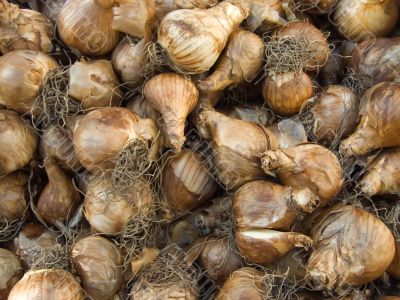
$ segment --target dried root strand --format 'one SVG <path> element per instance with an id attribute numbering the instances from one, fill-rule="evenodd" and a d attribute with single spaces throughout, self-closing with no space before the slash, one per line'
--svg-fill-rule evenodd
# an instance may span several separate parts
<path id="1" fill-rule="evenodd" d="M 56 244 L 51 247 L 45 248 L 40 248 L 36 249 L 36 254 L 32 261 L 30 268 L 31 270 L 50 269 L 62 269 L 69 270 L 70 266 L 67 248 L 59 244 Z"/>
<path id="2" fill-rule="evenodd" d="M 0 222 L 0 242 L 6 242 L 11 240 L 17 235 L 25 221 L 24 217 L 23 219 L 19 220 L 8 221 L 6 220 Z"/>
<path id="3" fill-rule="evenodd" d="M 283 299 L 287 300 L 298 299 L 297 295 L 299 290 L 303 289 L 305 286 L 305 281 L 295 281 L 289 278 L 289 270 L 283 274 L 277 273 L 276 271 L 272 271 L 265 268 L 262 268 L 265 274 L 262 278 L 263 293 L 264 299 L 273 299 L 279 300 Z"/>
<path id="4" fill-rule="evenodd" d="M 382 221 L 386 224 L 393 234 L 396 240 L 400 241 L 400 203 L 398 203 L 394 205 L 389 209 L 384 209 L 382 213 L 381 212 L 381 217 Z"/>
<path id="5" fill-rule="evenodd" d="M 346 77 L 344 77 L 341 83 L 342 85 L 347 87 L 354 91 L 359 97 L 362 97 L 368 88 L 369 89 L 373 84 L 373 79 L 368 76 L 357 73 L 353 70 L 348 68 Z"/>

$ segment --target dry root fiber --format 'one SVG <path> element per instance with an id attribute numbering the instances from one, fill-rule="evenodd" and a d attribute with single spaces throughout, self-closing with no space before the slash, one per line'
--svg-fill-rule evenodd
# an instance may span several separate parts
<path id="1" fill-rule="evenodd" d="M 30 267 L 31 270 L 52 269 L 60 269 L 69 270 L 70 268 L 69 258 L 68 247 L 63 247 L 60 243 L 53 246 L 46 248 L 37 248 L 37 255 L 33 258 L 32 263 Z"/>
<path id="2" fill-rule="evenodd" d="M 346 77 L 342 80 L 341 84 L 349 88 L 354 91 L 357 95 L 357 96 L 362 97 L 367 89 L 369 89 L 373 84 L 373 79 L 365 75 L 359 74 L 355 72 L 351 69 L 349 69 L 348 68 Z"/>
<path id="3" fill-rule="evenodd" d="M 23 220 L 17 220 L 0 222 L 0 243 L 2 242 L 6 242 L 12 240 L 18 233 L 25 221 L 25 219 L 21 219 Z"/>

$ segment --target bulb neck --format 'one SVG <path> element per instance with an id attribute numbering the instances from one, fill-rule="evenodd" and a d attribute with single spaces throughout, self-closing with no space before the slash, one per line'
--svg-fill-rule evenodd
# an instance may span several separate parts
<path id="1" fill-rule="evenodd" d="M 307 213 L 312 213 L 318 206 L 320 202 L 319 198 L 307 188 L 303 188 L 305 189 L 298 190 L 294 190 L 292 193 L 292 199 L 296 205 L 302 212 Z"/>
<path id="2" fill-rule="evenodd" d="M 278 149 L 279 150 L 271 151 L 267 151 L 263 156 L 261 159 L 262 167 L 264 171 L 268 174 L 269 171 L 273 171 L 286 170 L 296 173 L 301 171 L 300 167 L 293 158 L 291 158 L 285 154 L 282 150 Z"/>

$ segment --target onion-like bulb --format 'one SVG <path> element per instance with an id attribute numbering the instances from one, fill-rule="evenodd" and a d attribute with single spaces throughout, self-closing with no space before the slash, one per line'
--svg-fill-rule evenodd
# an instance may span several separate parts
<path id="1" fill-rule="evenodd" d="M 255 34 L 246 30 L 239 29 L 231 35 L 226 49 L 220 58 L 212 74 L 198 84 L 198 88 L 203 91 L 221 91 L 230 86 L 236 86 L 246 82 L 252 81 L 259 72 L 263 64 L 264 48 L 264 44 L 261 38 Z"/>
<path id="2" fill-rule="evenodd" d="M 305 129 L 303 125 L 298 120 L 294 119 L 284 119 L 267 127 L 276 137 L 280 148 L 286 148 L 295 145 L 307 142 L 307 137 Z"/>
<path id="3" fill-rule="evenodd" d="M 49 158 L 44 163 L 45 168 L 49 181 L 43 190 L 37 204 L 37 210 L 40 215 L 47 223 L 55 225 L 60 224 L 65 224 L 73 214 L 80 203 L 80 194 L 76 189 L 71 178 L 69 178 L 57 164 Z"/>
<path id="4" fill-rule="evenodd" d="M 305 10 L 307 13 L 315 15 L 327 14 L 332 12 L 334 7 L 338 4 L 338 0 L 300 0 L 301 5 L 300 8 Z"/>
<path id="5" fill-rule="evenodd" d="M 380 148 L 393 147 L 400 146 L 400 85 L 388 82 L 375 85 L 368 90 L 364 95 L 361 101 L 360 113 L 361 118 L 356 131 L 340 144 L 340 152 L 346 157 L 354 155 L 363 155 Z"/>
<path id="6" fill-rule="evenodd" d="M 158 145 L 156 139 L 158 134 L 158 130 L 154 122 L 149 119 L 141 119 L 135 114 L 124 108 L 111 107 L 94 110 L 77 120 L 73 132 L 73 143 L 76 154 L 80 162 L 87 170 L 92 171 L 104 168 L 113 168 L 115 164 L 114 158 L 127 146 L 136 142 L 141 142 L 142 147 L 148 147 L 148 143 L 152 143 L 148 154 L 145 159 L 151 160 L 155 158 L 158 150 Z"/>
<path id="7" fill-rule="evenodd" d="M 123 259 L 119 249 L 114 243 L 100 236 L 90 236 L 77 241 L 73 246 L 71 252 L 71 257 L 77 269 L 79 275 L 82 280 L 82 284 L 89 297 L 95 300 L 108 300 L 118 293 L 123 283 L 122 268 L 121 268 Z"/>
<path id="8" fill-rule="evenodd" d="M 353 132 L 357 124 L 359 100 L 356 94 L 347 87 L 339 85 L 333 85 L 324 87 L 322 94 L 316 99 L 306 104 L 303 108 L 300 117 L 303 123 L 311 137 L 318 142 L 331 143 L 346 137 Z"/>
<path id="9" fill-rule="evenodd" d="M 398 79 L 400 70 L 400 63 L 397 58 L 400 54 L 400 37 L 394 38 L 375 38 L 371 40 L 367 40 L 358 44 L 351 53 L 349 61 L 349 66 L 354 72 L 356 74 L 363 85 L 369 87 L 369 85 L 381 82 L 390 82 Z"/>
<path id="10" fill-rule="evenodd" d="M 72 133 L 68 129 L 62 128 L 58 126 L 50 126 L 42 132 L 40 141 L 39 146 L 39 151 L 43 159 L 50 158 L 54 159 L 62 168 L 66 171 L 78 172 L 82 167 L 75 153 L 72 143 Z"/>
<path id="11" fill-rule="evenodd" d="M 115 195 L 109 192 L 112 190 L 112 181 L 106 180 L 92 179 L 88 185 L 84 203 L 84 214 L 90 225 L 93 232 L 110 235 L 116 235 L 122 232 L 129 223 L 141 218 L 145 218 L 151 215 L 154 208 L 155 201 L 155 197 L 148 183 L 143 181 L 137 181 L 128 189 L 124 195 Z"/>
<path id="12" fill-rule="evenodd" d="M 0 110 L 0 150 L 1 148 L 0 157 L 0 177 L 4 175 L 8 174 L 21 168 L 28 164 L 35 154 L 38 142 L 38 138 L 35 132 L 22 118 L 19 114 L 11 110 Z"/>
<path id="13" fill-rule="evenodd" d="M 353 41 L 358 42 L 379 37 L 385 37 L 392 31 L 396 24 L 399 12 L 398 11 L 398 4 L 396 0 L 341 0 L 336 7 L 333 16 L 334 23 L 339 31 L 347 38 Z"/>
<path id="14" fill-rule="evenodd" d="M 6 0 L 2 0 L 0 7 L 0 14 L 1 30 L 2 34 L 0 38 L 0 51 L 4 54 L 16 50 L 36 50 L 47 53 L 52 52 L 53 48 L 51 40 L 54 33 L 54 28 L 50 21 L 42 14 L 33 10 L 27 9 L 20 9 L 17 5 L 10 3 Z"/>
<path id="15" fill-rule="evenodd" d="M 263 274 L 259 271 L 255 269 L 246 267 L 233 272 L 231 276 L 225 282 L 222 286 L 217 295 L 215 300 L 242 300 L 244 299 L 261 300 L 265 299 L 264 294 L 265 294 L 263 280 Z"/>
<path id="16" fill-rule="evenodd" d="M 317 144 L 302 144 L 293 147 L 266 152 L 261 160 L 263 169 L 267 172 L 275 171 L 278 178 L 284 186 L 290 186 L 295 189 L 301 189 L 307 187 L 319 197 L 321 207 L 325 206 L 327 203 L 337 195 L 341 188 L 343 183 L 343 172 L 339 161 L 335 154 L 326 148 Z"/>
<path id="17" fill-rule="evenodd" d="M 196 9 L 192 10 L 188 9 L 182 9 L 170 12 L 163 19 L 158 29 L 158 42 L 168 56 L 175 68 L 187 73 L 202 73 L 210 69 L 214 64 L 223 50 L 227 42 L 230 35 L 246 17 L 245 12 L 239 7 L 227 2 L 222 2 L 216 6 L 206 10 Z"/>
<path id="18" fill-rule="evenodd" d="M 291 226 L 300 215 L 313 212 L 319 203 L 318 198 L 306 187 L 298 190 L 283 186 L 268 181 L 260 180 L 256 180 L 245 184 L 236 191 L 233 197 L 233 214 L 236 226 L 240 228 L 264 228 L 278 230 L 289 230 Z"/>
<path id="19" fill-rule="evenodd" d="M 225 109 L 219 109 L 218 111 L 228 116 L 228 117 L 251 122 L 259 123 L 264 126 L 272 125 L 274 118 L 273 113 L 269 110 L 262 107 L 256 104 L 242 104 L 238 105 Z"/>
<path id="20" fill-rule="evenodd" d="M 264 99 L 269 106 L 277 113 L 284 116 L 290 116 L 298 113 L 303 103 L 313 96 L 313 83 L 308 75 L 301 71 L 299 72 L 293 72 L 278 74 L 271 74 L 265 79 L 262 91 Z"/>
<path id="21" fill-rule="evenodd" d="M 312 239 L 305 235 L 295 232 L 283 232 L 267 229 L 237 228 L 236 230 L 235 237 L 236 243 L 242 255 L 250 262 L 261 264 L 265 264 L 274 262 L 285 255 L 296 247 L 299 247 L 307 249 L 311 247 L 313 242 Z"/>
<path id="22" fill-rule="evenodd" d="M 157 18 L 158 20 L 162 20 L 166 14 L 167 14 L 172 11 L 180 9 L 188 9 L 199 8 L 204 9 L 209 8 L 216 5 L 218 2 L 218 0 L 157 0 L 156 2 Z"/>
<path id="23" fill-rule="evenodd" d="M 37 96 L 39 95 L 41 86 L 43 85 L 48 72 L 58 66 L 57 62 L 50 56 L 41 52 L 32 50 L 16 50 L 0 57 L 0 102 L 9 108 L 22 113 L 26 113 L 30 112 L 33 104 Z"/>
<path id="24" fill-rule="evenodd" d="M 339 204 L 326 211 L 312 230 L 312 237 L 314 241 L 314 251 L 309 260 L 307 268 L 308 275 L 317 289 L 325 289 L 331 291 L 335 289 L 340 290 L 341 287 L 351 285 L 356 286 L 370 282 L 380 277 L 385 271 L 393 260 L 395 249 L 395 245 L 393 235 L 383 222 L 371 214 L 357 207 Z"/>
<path id="25" fill-rule="evenodd" d="M 161 118 L 160 114 L 142 95 L 138 95 L 129 101 L 128 102 L 126 106 L 127 109 L 135 113 L 141 118 L 149 118 L 155 120 L 159 120 L 159 118 Z"/>
<path id="26" fill-rule="evenodd" d="M 97 56 L 106 54 L 112 51 L 118 43 L 120 39 L 120 33 L 111 27 L 112 21 L 112 9 L 113 1 L 109 0 L 68 0 L 63 6 L 58 16 L 57 23 L 58 32 L 61 38 L 68 47 L 78 50 L 81 54 Z"/>
<path id="27" fill-rule="evenodd" d="M 114 72 L 111 62 L 106 60 L 95 60 L 93 61 L 79 61 L 74 63 L 69 70 L 69 83 L 68 94 L 80 103 L 84 109 L 114 106 L 118 105 L 122 94 L 119 88 L 119 84 L 118 79 Z"/>
<path id="28" fill-rule="evenodd" d="M 146 99 L 162 116 L 165 125 L 165 129 L 170 143 L 174 148 L 179 152 L 185 140 L 184 129 L 187 116 L 194 110 L 198 102 L 198 90 L 192 81 L 180 75 L 171 73 L 166 73 L 155 76 L 147 82 L 144 88 L 144 94 Z"/>
<path id="29" fill-rule="evenodd" d="M 8 300 L 41 300 L 45 299 L 60 300 L 84 300 L 84 293 L 79 283 L 70 272 L 58 269 L 41 269 L 43 270 L 28 271 L 23 277 L 12 289 L 8 298 Z"/>
<path id="30" fill-rule="evenodd" d="M 162 186 L 165 197 L 168 204 L 171 208 L 180 212 L 187 212 L 202 205 L 212 197 L 217 190 L 217 184 L 211 176 L 210 173 L 210 168 L 202 157 L 196 153 L 188 150 L 183 150 L 176 154 L 172 154 L 167 159 L 167 161 L 162 170 Z"/>
<path id="31" fill-rule="evenodd" d="M 364 195 L 371 197 L 375 195 L 390 194 L 400 194 L 400 148 L 386 149 L 379 153 L 378 156 L 373 159 L 367 167 L 366 173 L 363 176 L 359 184 L 360 185 L 360 189 Z"/>
<path id="32" fill-rule="evenodd" d="M 399 280 L 400 280 L 400 241 L 396 241 L 395 244 L 395 253 L 394 258 L 387 271 L 390 275 Z"/>
<path id="33" fill-rule="evenodd" d="M 1 266 L 0 273 L 0 299 L 6 299 L 11 289 L 16 283 L 22 275 L 22 270 L 21 265 L 18 259 L 15 254 L 5 249 L 0 248 L 0 262 Z"/>
<path id="34" fill-rule="evenodd" d="M 251 0 L 249 10 L 249 15 L 246 20 L 249 30 L 254 31 L 260 27 L 260 30 L 264 32 L 270 29 L 276 25 L 280 25 L 281 26 L 287 23 L 284 18 L 284 11 L 280 0 Z"/>
<path id="35" fill-rule="evenodd" d="M 19 220 L 23 218 L 27 207 L 27 190 L 28 176 L 21 171 L 17 171 L 0 178 L 0 224 L 5 223 L 16 220 Z"/>
<path id="36" fill-rule="evenodd" d="M 143 81 L 143 76 L 145 72 L 145 67 L 148 62 L 148 58 L 146 50 L 146 44 L 144 39 L 136 43 L 125 37 L 112 52 L 112 63 L 115 70 L 118 74 L 124 83 L 129 87 L 134 88 L 140 85 Z"/>

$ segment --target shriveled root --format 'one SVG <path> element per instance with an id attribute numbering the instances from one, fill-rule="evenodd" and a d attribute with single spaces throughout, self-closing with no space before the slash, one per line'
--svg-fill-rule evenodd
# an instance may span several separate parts
<path id="1" fill-rule="evenodd" d="M 362 97 L 367 89 L 371 87 L 373 85 L 373 81 L 372 78 L 368 77 L 368 76 L 357 73 L 353 70 L 348 68 L 347 72 L 347 76 L 342 80 L 341 84 L 349 88 L 355 92 L 359 97 Z"/>
<path id="2" fill-rule="evenodd" d="M 4 221 L 0 222 L 0 242 L 6 242 L 12 240 L 18 233 L 25 221 L 24 217 L 22 220 Z"/>
<path id="3" fill-rule="evenodd" d="M 50 269 L 63 269 L 67 270 L 70 266 L 69 261 L 69 255 L 66 248 L 59 244 L 46 248 L 40 248 L 36 249 L 36 254 L 32 261 L 30 268 L 31 270 Z"/>
<path id="4" fill-rule="evenodd" d="M 292 279 L 288 276 L 289 271 L 283 274 L 277 273 L 276 271 L 272 271 L 265 268 L 262 268 L 264 275 L 261 280 L 263 289 L 262 290 L 263 298 L 266 299 L 287 300 L 298 299 L 297 295 L 300 290 L 304 289 L 306 285 L 306 281 L 296 281 Z"/>
<path id="5" fill-rule="evenodd" d="M 32 119 L 32 123 L 37 130 L 45 128 L 54 125 L 65 127 L 69 118 L 78 115 L 83 110 L 80 104 L 68 97 L 69 77 L 69 67 L 62 66 L 64 67 L 59 67 L 52 70 L 47 74 L 41 93 L 36 99 L 31 109 Z"/>
<path id="6" fill-rule="evenodd" d="M 394 205 L 389 209 L 384 209 L 382 213 L 381 214 L 381 218 L 382 220 L 388 227 L 392 232 L 396 240 L 400 240 L 400 203 L 398 203 Z"/>

